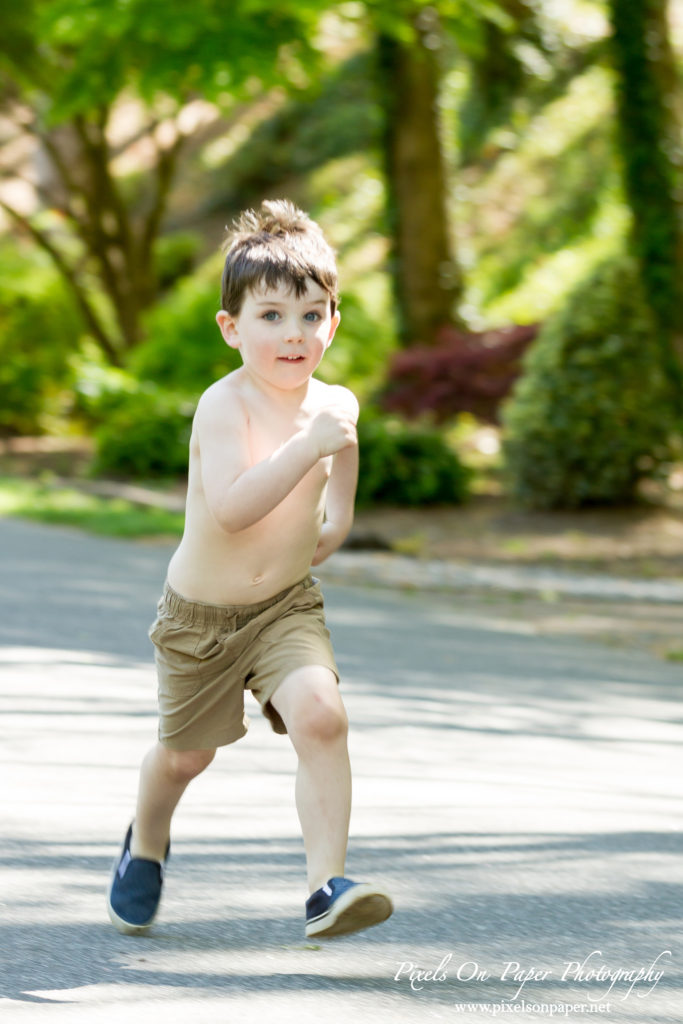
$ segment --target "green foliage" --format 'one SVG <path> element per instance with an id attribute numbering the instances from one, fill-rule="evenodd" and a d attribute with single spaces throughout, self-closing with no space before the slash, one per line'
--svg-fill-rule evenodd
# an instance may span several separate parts
<path id="1" fill-rule="evenodd" d="M 229 5 L 213 0 L 120 0 L 33 0 L 22 5 L 20 14 L 3 12 L 0 18 L 0 33 L 7 37 L 0 68 L 28 90 L 42 93 L 45 113 L 54 123 L 107 106 L 125 87 L 132 88 L 150 104 L 157 101 L 161 93 L 180 101 L 199 94 L 215 100 L 229 92 L 233 98 L 245 90 L 248 80 L 284 84 L 304 59 L 309 67 L 315 64 L 316 53 L 309 41 L 324 5 L 318 0 L 298 0 L 274 5 L 266 0 L 234 0 Z M 291 46 L 287 56 L 281 53 L 284 42 Z"/>
<path id="2" fill-rule="evenodd" d="M 370 55 L 364 52 L 355 55 L 305 89 L 296 92 L 270 116 L 256 125 L 242 144 L 215 168 L 212 175 L 211 204 L 236 211 L 255 202 L 296 175 L 306 175 L 330 161 L 351 153 L 373 151 L 379 147 L 382 114 L 377 98 L 373 93 Z"/>
<path id="3" fill-rule="evenodd" d="M 156 388 L 152 385 L 143 385 L 136 391 L 107 395 L 102 410 L 103 420 L 95 431 L 96 453 L 94 472 L 104 475 L 135 477 L 169 477 L 186 473 L 188 461 L 188 447 L 195 405 L 183 397 Z"/>
<path id="4" fill-rule="evenodd" d="M 473 244 L 472 263 L 467 275 L 468 298 L 474 310 L 485 318 L 484 325 L 541 320 L 561 307 L 570 291 L 597 265 L 620 251 L 631 223 L 614 154 L 612 79 L 604 68 L 593 66 L 572 80 L 566 92 L 542 107 L 528 123 L 519 126 L 517 134 L 507 131 L 507 146 L 492 164 L 481 164 L 471 186 L 464 194 L 458 213 Z"/>
<path id="5" fill-rule="evenodd" d="M 530 77 L 516 51 L 522 39 L 538 44 L 533 16 L 528 8 L 520 7 L 516 14 L 515 32 L 484 17 L 481 24 L 482 46 L 471 48 L 469 88 L 461 106 L 458 121 L 459 149 L 462 163 L 467 164 L 480 155 L 483 143 L 492 129 L 509 120 L 515 100 Z"/>
<path id="6" fill-rule="evenodd" d="M 680 194 L 681 165 L 680 146 L 680 126 L 675 117 L 680 89 L 679 71 L 668 37 L 667 0 L 611 0 L 614 60 L 618 73 L 616 84 L 618 122 L 626 189 L 634 217 L 634 240 L 648 299 L 662 327 L 681 331 L 683 327 L 683 203 Z"/>
<path id="7" fill-rule="evenodd" d="M 239 353 L 225 345 L 214 319 L 220 305 L 219 289 L 222 259 L 220 255 L 209 260 L 191 276 L 184 278 L 146 315 L 144 323 L 147 339 L 130 354 L 126 368 L 136 379 L 154 382 L 162 388 L 190 395 L 199 395 L 212 383 L 241 364 Z M 363 395 L 379 385 L 394 342 L 386 284 L 380 276 L 366 274 L 365 279 L 343 293 L 341 305 L 342 322 L 333 344 L 325 356 L 317 375 L 326 382 L 346 385 Z"/>
<path id="8" fill-rule="evenodd" d="M 162 290 L 169 288 L 179 279 L 188 275 L 192 272 L 197 255 L 203 245 L 201 236 L 193 232 L 176 232 L 172 234 L 164 235 L 156 240 L 154 251 L 155 272 L 158 280 L 159 286 Z"/>
<path id="9" fill-rule="evenodd" d="M 485 299 L 490 299 L 518 288 L 528 267 L 529 251 L 532 246 L 537 260 L 576 245 L 595 232 L 595 224 L 610 197 L 607 192 L 614 187 L 612 140 L 601 124 L 587 124 L 585 131 L 567 143 L 561 154 L 562 188 L 546 188 L 529 202 L 520 213 L 519 221 L 508 232 L 504 245 L 505 259 L 492 241 L 487 247 L 486 255 L 493 257 L 487 278 Z M 556 154 L 546 154 L 537 158 L 534 169 L 535 176 L 549 183 L 558 175 L 558 160 Z"/>
<path id="10" fill-rule="evenodd" d="M 628 503 L 634 499 L 640 479 L 654 475 L 671 454 L 668 441 L 673 419 L 673 390 L 664 370 L 664 349 L 641 292 L 638 275 L 631 261 L 606 262 L 573 293 L 562 310 L 547 321 L 525 362 L 525 371 L 502 415 L 506 432 L 504 452 L 513 495 L 523 503 L 536 508 L 574 508 L 587 505 Z"/>
<path id="11" fill-rule="evenodd" d="M 22 250 L 6 240 L 0 246 L 0 413 L 0 434 L 41 434 L 44 429 L 46 415 L 58 411 L 61 395 L 71 382 L 71 370 L 68 357 L 77 342 L 82 329 L 82 323 L 56 272 L 39 255 L 26 256 Z"/>
<path id="12" fill-rule="evenodd" d="M 196 401 L 185 392 L 177 392 L 160 387 L 152 381 L 139 381 L 130 373 L 87 361 L 78 366 L 74 402 L 74 415 L 95 439 L 96 453 L 92 468 L 94 474 L 122 477 L 170 477 L 183 474 L 187 471 L 189 438 Z"/>
<path id="13" fill-rule="evenodd" d="M 187 271 L 192 256 L 178 238 L 158 240 L 182 150 L 191 136 L 198 137 L 197 109 L 204 100 L 233 113 L 238 102 L 251 100 L 273 88 L 301 87 L 301 81 L 323 65 L 313 40 L 326 5 L 319 0 L 284 0 L 275 6 L 265 0 L 175 0 L 171 5 L 159 0 L 29 0 L 17 11 L 0 4 L 0 112 L 4 117 L 3 148 L 9 141 L 3 176 L 25 177 L 24 162 L 39 154 L 44 165 L 38 190 L 39 203 L 58 212 L 55 218 L 29 215 L 2 196 L 0 205 L 50 256 L 74 292 L 89 331 L 113 364 L 120 365 L 125 352 L 140 343 L 140 316 L 180 272 Z M 93 280 L 99 287 L 99 296 L 92 296 Z M 208 114 L 204 104 L 200 120 Z"/>
<path id="14" fill-rule="evenodd" d="M 470 474 L 438 431 L 419 427 L 408 427 L 396 418 L 382 418 L 372 411 L 362 414 L 359 426 L 360 468 L 357 502 L 359 507 L 374 505 L 414 506 L 428 504 L 457 504 L 467 499 Z M 177 395 L 147 386 L 133 392 L 122 390 L 101 394 L 99 404 L 102 421 L 95 433 L 97 451 L 94 472 L 107 475 L 146 478 L 179 476 L 187 472 L 188 446 L 194 406 Z"/>
<path id="15" fill-rule="evenodd" d="M 508 12 L 509 0 L 430 0 L 429 4 L 421 0 L 394 0 L 390 3 L 385 0 L 364 0 L 363 5 L 347 4 L 341 9 L 345 13 L 350 10 L 350 17 L 368 16 L 377 30 L 404 43 L 413 43 L 419 34 L 428 34 L 442 28 L 452 33 L 459 47 L 465 52 L 478 54 L 486 43 L 482 27 L 483 22 L 490 21 L 502 28 L 511 28 L 513 23 Z"/>
<path id="16" fill-rule="evenodd" d="M 466 85 L 456 120 L 460 161 L 465 165 L 496 158 L 499 145 L 506 149 L 511 129 L 519 128 L 553 101 L 563 96 L 574 78 L 602 60 L 606 44 L 601 37 L 591 38 L 582 31 L 568 33 L 562 23 L 566 18 L 580 25 L 582 16 L 573 4 L 551 12 L 546 5 L 517 0 L 506 0 L 508 23 L 498 23 L 488 15 L 480 18 L 480 44 L 462 49 L 470 67 L 461 84 Z"/>
<path id="17" fill-rule="evenodd" d="M 212 258 L 193 275 L 178 282 L 175 288 L 145 316 L 144 326 L 147 339 L 129 356 L 128 369 L 139 379 L 152 381 L 164 388 L 192 395 L 198 395 L 217 379 L 241 364 L 239 354 L 225 345 L 215 321 L 216 314 L 220 307 L 220 277 L 222 260 Z"/>
<path id="18" fill-rule="evenodd" d="M 470 473 L 437 430 L 420 427 L 408 426 L 394 418 L 384 418 L 369 410 L 361 414 L 358 430 L 359 436 L 360 465 L 357 504 L 359 508 L 375 505 L 414 506 L 433 504 L 459 504 L 467 498 Z"/>
<path id="19" fill-rule="evenodd" d="M 381 285 L 386 282 L 375 282 L 374 293 L 376 297 L 374 304 L 365 301 L 354 291 L 344 291 L 340 308 L 341 323 L 333 342 L 315 374 L 327 383 L 344 385 L 351 388 L 362 400 L 381 384 L 395 341 L 388 318 L 381 316 L 386 304 Z"/>

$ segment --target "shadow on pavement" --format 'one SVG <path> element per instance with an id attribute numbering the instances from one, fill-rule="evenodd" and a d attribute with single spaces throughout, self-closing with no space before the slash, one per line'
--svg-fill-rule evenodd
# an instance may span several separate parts
<path id="1" fill-rule="evenodd" d="M 533 636 L 513 624 L 468 614 L 467 600 L 333 586 L 326 589 L 328 617 L 339 658 L 350 719 L 355 798 L 348 874 L 382 881 L 395 897 L 396 913 L 383 927 L 324 946 L 307 943 L 303 935 L 304 859 L 293 807 L 294 758 L 287 740 L 273 736 L 251 703 L 252 729 L 244 741 L 220 755 L 183 801 L 159 924 L 145 940 L 121 937 L 106 920 L 105 881 L 132 808 L 140 759 L 154 738 L 156 682 L 147 635 L 168 558 L 168 549 L 89 538 L 76 532 L 0 523 L 9 555 L 0 587 L 1 701 L 7 725 L 3 746 L 5 830 L 0 842 L 2 993 L 16 1002 L 70 1002 L 112 1008 L 113 1020 L 124 1019 L 146 1000 L 220 996 L 265 995 L 273 1001 L 263 1019 L 279 1019 L 282 997 L 321 993 L 330 999 L 310 1007 L 311 1019 L 337 1019 L 342 992 L 364 1020 L 411 1021 L 414 1008 L 513 996 L 517 987 L 500 978 L 506 961 L 547 968 L 553 975 L 533 993 L 581 998 L 588 988 L 558 981 L 563 965 L 598 951 L 611 968 L 638 969 L 666 950 L 675 951 L 647 1004 L 632 998 L 615 1019 L 650 1023 L 679 1022 L 683 894 L 680 786 L 680 669 L 640 654 L 613 651 L 596 643 Z M 394 977 L 404 961 L 429 969 L 451 955 L 450 982 L 417 993 Z M 456 966 L 469 962 L 490 973 L 485 984 L 458 980 Z"/>
<path id="2" fill-rule="evenodd" d="M 511 998 L 510 984 L 499 981 L 506 960 L 549 965 L 556 975 L 564 963 L 598 950 L 611 965 L 630 969 L 667 949 L 675 950 L 683 896 L 683 886 L 662 878 L 642 879 L 638 867 L 653 857 L 672 863 L 682 855 L 680 838 L 653 832 L 547 836 L 440 832 L 388 839 L 380 834 L 354 840 L 354 858 L 363 863 L 379 858 L 388 866 L 383 880 L 397 895 L 396 915 L 381 928 L 321 946 L 305 942 L 302 925 L 302 906 L 292 898 L 301 888 L 301 853 L 299 841 L 278 835 L 260 844 L 253 840 L 195 840 L 178 842 L 171 861 L 162 913 L 152 933 L 143 939 L 120 936 L 108 923 L 102 895 L 112 856 L 107 843 L 27 841 L 0 856 L 0 871 L 15 878 L 22 896 L 14 901 L 13 919 L 0 922 L 0 946 L 4 951 L 0 988 L 5 997 L 20 1001 L 49 1001 L 53 994 L 95 985 L 182 989 L 227 995 L 252 991 L 382 992 L 400 964 L 429 954 L 419 946 L 453 955 L 454 962 L 474 962 L 491 972 L 486 998 Z M 658 988 L 659 998 L 681 991 L 683 978 L 668 956 Z M 360 944 L 366 967 L 358 973 L 346 957 Z M 453 989 L 431 989 L 430 1001 L 453 1001 Z M 474 983 L 461 985 L 460 999 L 477 998 Z"/>

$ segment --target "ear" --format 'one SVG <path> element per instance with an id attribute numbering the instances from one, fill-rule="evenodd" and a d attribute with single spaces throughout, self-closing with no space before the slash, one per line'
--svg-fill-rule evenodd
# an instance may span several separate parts
<path id="1" fill-rule="evenodd" d="M 331 319 L 330 328 L 326 348 L 331 344 L 336 331 L 339 325 L 341 318 L 340 312 L 337 310 Z"/>
<path id="2" fill-rule="evenodd" d="M 224 310 L 220 310 L 216 315 L 216 320 L 222 336 L 227 345 L 232 348 L 239 349 L 240 345 L 239 335 L 235 318 Z"/>

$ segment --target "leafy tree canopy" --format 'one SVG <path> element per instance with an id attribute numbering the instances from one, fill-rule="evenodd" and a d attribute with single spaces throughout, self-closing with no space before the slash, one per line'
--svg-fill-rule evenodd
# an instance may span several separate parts
<path id="1" fill-rule="evenodd" d="M 284 0 L 275 6 L 265 0 L 175 0 L 170 4 L 156 0 L 28 0 L 19 7 L 4 5 L 0 10 L 0 32 L 4 45 L 0 60 L 0 105 L 4 114 L 0 143 L 1 177 L 24 181 L 37 197 L 36 209 L 30 213 L 4 192 L 0 204 L 10 220 L 49 254 L 75 298 L 87 328 L 111 361 L 120 363 L 123 351 L 135 347 L 141 339 L 141 313 L 157 299 L 160 282 L 155 253 L 181 149 L 197 126 L 193 118 L 184 119 L 187 103 L 197 98 L 228 106 L 277 86 L 303 86 L 324 61 L 316 30 L 327 5 L 319 0 Z M 140 141 L 145 142 L 150 164 L 141 167 L 139 187 L 130 188 L 115 166 L 115 158 Z M 137 97 L 142 101 L 124 139 L 111 130 L 119 98 Z M 106 315 L 92 295 L 91 272 L 111 303 Z M 42 152 L 41 174 L 26 169 L 25 154 Z M 57 211 L 57 218 L 40 218 L 44 210 Z"/>
<path id="2" fill-rule="evenodd" d="M 514 27 L 514 21 L 508 8 L 519 5 L 524 0 L 390 0 L 365 0 L 364 4 L 342 5 L 351 8 L 363 9 L 363 14 L 368 14 L 379 31 L 392 36 L 407 44 L 415 42 L 418 33 L 422 34 L 431 27 L 441 26 L 452 31 L 463 48 L 477 49 L 483 42 L 482 22 L 491 21 L 505 31 Z M 440 45 L 436 37 L 431 40 L 434 49 Z"/>
<path id="3" fill-rule="evenodd" d="M 181 103 L 196 95 L 217 101 L 226 96 L 235 97 L 256 86 L 286 82 L 319 59 L 312 42 L 320 15 L 327 5 L 318 0 L 290 0 L 274 5 L 267 0 L 231 0 L 230 5 L 214 0 L 92 0 L 25 0 L 21 6 L 5 5 L 0 17 L 0 33 L 5 41 L 0 61 L 2 94 L 6 100 L 23 93 L 23 98 L 40 106 L 48 122 L 55 123 L 108 106 L 124 88 L 132 88 L 150 104 L 162 94 Z"/>

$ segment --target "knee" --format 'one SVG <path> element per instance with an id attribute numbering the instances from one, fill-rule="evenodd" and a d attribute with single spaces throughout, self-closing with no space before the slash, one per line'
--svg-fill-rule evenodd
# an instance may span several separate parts
<path id="1" fill-rule="evenodd" d="M 348 719 L 343 704 L 339 701 L 331 701 L 314 694 L 300 713 L 290 732 L 294 733 L 293 740 L 297 737 L 303 741 L 329 743 L 341 741 L 345 742 L 348 731 Z"/>
<path id="2" fill-rule="evenodd" d="M 168 775 L 174 783 L 179 784 L 188 783 L 208 767 L 215 755 L 215 750 L 172 751 L 166 749 L 166 770 Z"/>

